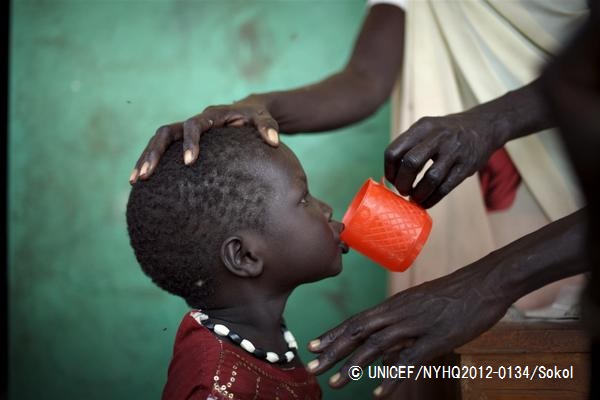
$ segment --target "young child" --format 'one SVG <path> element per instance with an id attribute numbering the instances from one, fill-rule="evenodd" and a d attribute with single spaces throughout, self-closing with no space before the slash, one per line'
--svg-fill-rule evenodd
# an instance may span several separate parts
<path id="1" fill-rule="evenodd" d="M 176 336 L 163 399 L 320 399 L 321 391 L 315 378 L 306 371 L 297 354 L 297 342 L 285 326 L 282 315 L 288 297 L 298 285 L 337 275 L 342 269 L 341 255 L 349 250 L 339 237 L 344 225 L 333 220 L 331 207 L 310 195 L 302 166 L 291 150 L 282 143 L 277 149 L 266 145 L 254 128 L 221 128 L 208 131 L 201 137 L 199 162 L 184 167 L 181 142 L 174 143 L 166 152 L 151 179 L 133 185 L 127 208 L 127 223 L 132 246 L 143 271 L 161 288 L 184 299 L 193 310 L 184 316 Z"/>

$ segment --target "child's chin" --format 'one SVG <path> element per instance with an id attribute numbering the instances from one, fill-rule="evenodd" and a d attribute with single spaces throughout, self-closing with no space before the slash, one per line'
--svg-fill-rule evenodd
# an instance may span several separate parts
<path id="1" fill-rule="evenodd" d="M 342 261 L 341 263 L 341 258 L 337 258 L 330 266 L 330 267 L 322 269 L 322 274 L 316 281 L 336 276 L 340 274 L 343 268 Z"/>
<path id="2" fill-rule="evenodd" d="M 336 261 L 330 270 L 331 274 L 329 275 L 330 277 L 335 276 L 341 273 L 343 269 L 343 265 L 341 261 L 341 259 L 337 260 L 339 261 Z"/>

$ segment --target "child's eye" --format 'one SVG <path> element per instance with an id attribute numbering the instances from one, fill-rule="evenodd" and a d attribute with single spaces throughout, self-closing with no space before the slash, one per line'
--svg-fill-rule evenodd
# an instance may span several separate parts
<path id="1" fill-rule="evenodd" d="M 304 205 L 308 205 L 309 201 L 309 195 L 307 194 L 305 194 L 300 201 L 300 204 Z"/>

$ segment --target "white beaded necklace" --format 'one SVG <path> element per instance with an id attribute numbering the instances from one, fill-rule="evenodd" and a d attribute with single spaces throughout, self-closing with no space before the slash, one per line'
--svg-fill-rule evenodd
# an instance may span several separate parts
<path id="1" fill-rule="evenodd" d="M 298 346 L 293 335 L 282 322 L 281 326 L 283 337 L 288 346 L 288 351 L 281 355 L 274 352 L 268 351 L 258 348 L 250 341 L 244 338 L 232 331 L 226 326 L 222 324 L 213 322 L 208 315 L 198 310 L 190 312 L 190 315 L 201 325 L 212 331 L 217 335 L 223 337 L 227 337 L 229 340 L 238 345 L 246 351 L 256 357 L 267 361 L 274 364 L 284 364 L 290 362 L 294 359 Z"/>

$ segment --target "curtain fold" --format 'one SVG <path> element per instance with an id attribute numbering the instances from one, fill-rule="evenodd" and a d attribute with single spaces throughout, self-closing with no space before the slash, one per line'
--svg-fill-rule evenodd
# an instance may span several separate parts
<path id="1" fill-rule="evenodd" d="M 584 1 L 521 0 L 505 1 L 409 1 L 405 10 L 407 14 L 406 22 L 405 65 L 392 94 L 392 140 L 420 118 L 426 116 L 439 116 L 461 111 L 493 99 L 534 80 L 545 62 L 573 32 L 585 18 L 588 12 Z M 433 227 L 429 240 L 413 266 L 404 273 L 391 273 L 390 278 L 390 292 L 394 293 L 415 285 L 447 274 L 484 256 L 498 247 L 483 200 L 477 175 L 467 179 L 438 204 L 429 210 L 433 220 Z M 582 199 L 561 143 L 555 131 L 547 131 L 509 142 L 506 148 L 519 172 L 527 189 L 548 221 L 556 220 L 582 207 Z"/>

